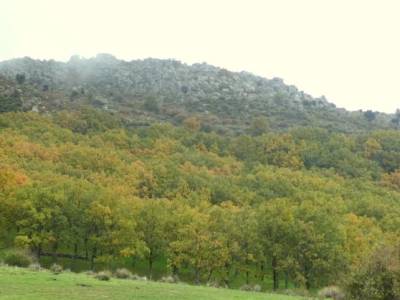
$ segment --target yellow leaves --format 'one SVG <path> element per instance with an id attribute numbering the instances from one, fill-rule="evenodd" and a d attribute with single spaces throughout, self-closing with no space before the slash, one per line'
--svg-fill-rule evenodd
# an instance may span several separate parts
<path id="1" fill-rule="evenodd" d="M 369 255 L 373 251 L 375 247 L 382 239 L 382 232 L 380 228 L 370 219 L 365 217 L 358 216 L 352 213 L 350 213 L 345 216 L 344 227 L 346 238 L 344 246 L 349 257 L 352 265 L 357 265 L 361 263 L 365 257 Z"/>
<path id="2" fill-rule="evenodd" d="M 382 177 L 381 183 L 384 187 L 385 186 L 395 189 L 400 190 L 400 169 L 388 174 L 384 174 Z"/>
<path id="3" fill-rule="evenodd" d="M 378 152 L 382 150 L 382 146 L 380 144 L 375 138 L 369 137 L 365 143 L 364 144 L 364 156 L 369 159 L 372 159 Z"/>
<path id="4" fill-rule="evenodd" d="M 174 140 L 167 138 L 162 138 L 158 139 L 154 142 L 152 150 L 153 150 L 153 154 L 157 154 L 158 156 L 165 157 L 169 155 L 170 155 L 176 151 L 178 143 L 176 140 Z"/>
<path id="5" fill-rule="evenodd" d="M 303 165 L 303 161 L 301 160 L 299 148 L 295 143 L 292 136 L 289 134 L 283 134 L 279 135 L 272 135 L 266 144 L 264 150 L 267 157 L 267 161 L 271 164 L 281 167 L 285 167 L 295 169 L 300 169 Z"/>
<path id="6" fill-rule="evenodd" d="M 192 131 L 198 131 L 200 129 L 201 125 L 201 121 L 196 117 L 189 117 L 185 119 L 184 118 L 183 124 L 186 128 Z"/>
<path id="7" fill-rule="evenodd" d="M 32 142 L 28 140 L 25 136 L 18 135 L 14 132 L 7 131 L 0 134 L 0 146 L 4 154 L 10 158 L 14 158 L 14 157 L 18 160 L 24 159 L 28 160 L 32 160 L 37 159 L 45 161 L 55 161 L 58 157 L 57 152 L 51 147 L 46 147 L 37 143 Z"/>
<path id="8" fill-rule="evenodd" d="M 28 142 L 20 142 L 15 145 L 15 154 L 23 158 L 27 158 L 31 159 L 36 158 L 43 160 L 53 161 L 57 159 L 57 153 L 52 151 L 51 149 L 47 149 L 37 144 L 35 144 Z"/>
<path id="9" fill-rule="evenodd" d="M 0 165 L 0 192 L 6 192 L 14 189 L 20 186 L 26 185 L 28 181 L 28 177 L 21 171 L 16 168 L 9 165 L 1 164 Z"/>

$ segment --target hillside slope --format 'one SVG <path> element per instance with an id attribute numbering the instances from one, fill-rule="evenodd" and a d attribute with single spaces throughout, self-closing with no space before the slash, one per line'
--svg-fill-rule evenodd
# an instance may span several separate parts
<path id="1" fill-rule="evenodd" d="M 188 65 L 174 60 L 149 59 L 128 61 L 119 60 L 108 54 L 102 54 L 90 59 L 85 59 L 75 56 L 65 63 L 52 60 L 43 61 L 26 58 L 0 62 L 0 75 L 5 77 L 0 82 L 0 96 L 5 80 L 16 85 L 14 95 L 18 96 L 26 110 L 47 111 L 65 108 L 70 109 L 83 104 L 118 113 L 133 125 L 145 125 L 152 121 L 169 121 L 178 125 L 191 116 L 197 118 L 203 130 L 224 133 L 246 133 L 256 117 L 265 116 L 274 130 L 285 130 L 292 127 L 305 126 L 319 127 L 342 132 L 350 132 L 391 127 L 391 116 L 380 113 L 351 112 L 337 108 L 323 97 L 314 98 L 292 86 L 286 85 L 280 78 L 267 79 L 244 72 L 237 73 L 205 64 Z"/>

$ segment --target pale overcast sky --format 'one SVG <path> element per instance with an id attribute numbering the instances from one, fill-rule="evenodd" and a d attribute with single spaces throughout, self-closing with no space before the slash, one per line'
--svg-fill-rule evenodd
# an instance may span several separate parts
<path id="1" fill-rule="evenodd" d="M 0 0 L 0 60 L 26 56 L 43 59 L 67 60 L 73 54 L 91 57 L 98 53 L 109 53 L 126 60 L 151 57 L 160 58 L 174 58 L 188 63 L 205 62 L 235 71 L 245 70 L 268 78 L 279 77 L 314 96 L 324 95 L 338 106 L 353 110 L 368 109 L 391 112 L 400 107 L 400 1 L 394 0 L 236 0 L 144 0 L 140 1 L 104 0 Z"/>

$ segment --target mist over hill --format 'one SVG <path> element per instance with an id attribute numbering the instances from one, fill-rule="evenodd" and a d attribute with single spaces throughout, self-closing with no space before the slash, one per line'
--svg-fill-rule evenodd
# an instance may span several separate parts
<path id="1" fill-rule="evenodd" d="M 180 124 L 189 118 L 196 119 L 203 131 L 215 131 L 219 133 L 247 133 L 256 119 L 262 117 L 267 119 L 270 128 L 278 131 L 301 126 L 313 126 L 341 132 L 352 132 L 375 129 L 382 129 L 396 126 L 396 122 L 392 122 L 393 116 L 376 112 L 348 111 L 337 107 L 322 97 L 316 99 L 291 85 L 286 85 L 283 80 L 278 78 L 268 79 L 245 72 L 233 72 L 203 63 L 190 65 L 174 60 L 151 59 L 127 61 L 120 60 L 109 54 L 100 54 L 93 58 L 87 59 L 75 55 L 66 63 L 52 60 L 35 60 L 27 57 L 0 62 L 0 83 L 1 111 L 19 110 L 45 112 L 66 109 L 75 109 L 85 104 L 122 116 L 131 126 L 140 126 L 147 125 L 154 121 L 165 121 Z"/>

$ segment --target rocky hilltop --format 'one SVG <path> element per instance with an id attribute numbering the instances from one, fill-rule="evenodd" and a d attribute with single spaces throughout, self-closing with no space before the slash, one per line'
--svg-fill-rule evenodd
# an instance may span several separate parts
<path id="1" fill-rule="evenodd" d="M 268 79 L 245 72 L 233 72 L 206 64 L 198 64 L 188 65 L 175 60 L 150 59 L 127 61 L 120 60 L 109 54 L 100 54 L 93 58 L 85 59 L 74 55 L 67 63 L 50 60 L 35 60 L 27 57 L 0 62 L 0 96 L 7 107 L 0 110 L 5 111 L 18 109 L 42 112 L 64 109 L 73 109 L 85 104 L 120 115 L 131 124 L 146 124 L 153 121 L 168 121 L 178 124 L 189 118 L 196 118 L 203 130 L 224 133 L 245 133 L 256 118 L 265 117 L 273 130 L 283 130 L 296 126 L 311 126 L 325 128 L 336 131 L 351 132 L 367 129 L 386 128 L 392 126 L 390 115 L 373 112 L 351 112 L 337 108 L 323 97 L 314 98 L 291 85 L 287 85 L 279 78 Z"/>

